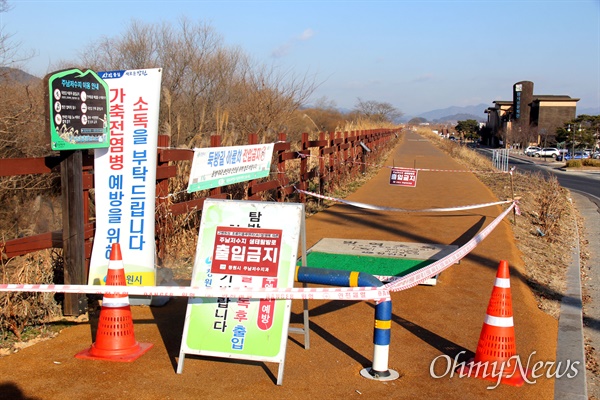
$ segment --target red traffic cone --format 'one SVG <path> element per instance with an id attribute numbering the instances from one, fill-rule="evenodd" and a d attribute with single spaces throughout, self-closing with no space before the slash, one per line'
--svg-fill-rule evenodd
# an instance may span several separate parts
<path id="1" fill-rule="evenodd" d="M 466 365 L 459 368 L 458 372 L 462 375 L 472 376 L 493 381 L 499 381 L 505 384 L 518 387 L 524 385 L 524 378 L 523 373 L 528 374 L 527 370 L 522 370 L 516 360 L 516 347 L 514 327 L 508 263 L 502 260 L 499 265 L 494 286 L 488 306 L 485 319 L 480 336 L 475 356 Z"/>
<path id="2" fill-rule="evenodd" d="M 131 362 L 138 358 L 152 347 L 152 343 L 139 343 L 135 340 L 132 317 L 129 302 L 128 294 L 104 294 L 96 336 L 96 342 L 88 349 L 76 354 L 75 358 L 86 359 L 93 359 L 123 362 Z M 106 280 L 106 285 L 126 286 L 125 275 L 120 246 L 117 242 L 112 245 Z"/>

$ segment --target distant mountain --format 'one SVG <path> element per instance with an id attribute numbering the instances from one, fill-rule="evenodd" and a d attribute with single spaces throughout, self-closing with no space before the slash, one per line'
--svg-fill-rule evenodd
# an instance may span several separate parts
<path id="1" fill-rule="evenodd" d="M 487 118 L 484 112 L 490 105 L 482 103 L 478 105 L 461 107 L 453 106 L 443 109 L 434 110 L 416 115 L 416 117 L 424 118 L 431 122 L 459 121 L 460 120 L 474 119 L 481 122 L 487 121 Z"/>
<path id="2" fill-rule="evenodd" d="M 487 122 L 487 117 L 483 117 L 476 115 L 472 114 L 460 113 L 458 114 L 450 115 L 439 118 L 432 121 L 433 122 L 441 123 L 446 122 L 454 122 L 470 120 L 475 120 L 479 122 Z"/>
<path id="3" fill-rule="evenodd" d="M 442 109 L 438 109 L 426 112 L 416 115 L 406 115 L 402 117 L 402 122 L 407 122 L 412 119 L 417 117 L 426 119 L 428 122 L 441 123 L 441 122 L 458 121 L 473 119 L 479 122 L 487 122 L 487 116 L 484 112 L 490 105 L 482 103 L 482 104 L 472 106 L 460 107 L 454 106 Z M 599 115 L 600 113 L 597 108 L 577 108 L 577 115 Z"/>
<path id="4" fill-rule="evenodd" d="M 5 67 L 0 67 L 0 81 L 14 81 L 27 84 L 27 83 L 36 82 L 40 80 L 40 78 L 36 77 L 21 70 L 13 68 Z"/>
<path id="5" fill-rule="evenodd" d="M 577 115 L 592 115 L 590 116 L 596 115 L 600 115 L 600 110 L 597 108 L 578 108 L 577 111 Z"/>

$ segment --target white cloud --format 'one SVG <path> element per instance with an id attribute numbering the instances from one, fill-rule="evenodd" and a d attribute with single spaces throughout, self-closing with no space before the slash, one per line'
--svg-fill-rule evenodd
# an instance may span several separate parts
<path id="1" fill-rule="evenodd" d="M 302 41 L 308 40 L 313 37 L 315 33 L 314 32 L 312 29 L 308 28 L 300 35 L 298 39 Z"/>
<path id="2" fill-rule="evenodd" d="M 420 76 L 419 76 L 414 79 L 413 78 L 413 82 L 424 82 L 429 81 L 433 79 L 433 74 L 425 74 Z"/>
<path id="3" fill-rule="evenodd" d="M 274 49 L 271 54 L 273 58 L 280 58 L 285 56 L 290 53 L 296 44 L 298 42 L 302 41 L 306 41 L 312 38 L 315 34 L 312 29 L 308 28 L 309 29 L 304 30 L 300 35 L 292 38 L 286 42 Z"/>

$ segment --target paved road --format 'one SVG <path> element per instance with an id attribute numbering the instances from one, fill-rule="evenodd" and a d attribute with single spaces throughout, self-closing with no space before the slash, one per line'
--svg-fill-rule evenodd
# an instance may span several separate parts
<path id="1" fill-rule="evenodd" d="M 561 185 L 566 188 L 583 194 L 587 196 L 600 208 L 600 171 L 573 171 L 564 169 L 565 162 L 557 162 L 550 158 L 545 159 L 534 157 L 528 157 L 522 154 L 515 152 L 510 153 L 509 166 L 516 167 L 518 171 L 535 172 L 541 172 L 547 175 L 551 174 L 555 175 Z M 492 150 L 488 148 L 478 148 L 479 152 L 491 158 Z"/>

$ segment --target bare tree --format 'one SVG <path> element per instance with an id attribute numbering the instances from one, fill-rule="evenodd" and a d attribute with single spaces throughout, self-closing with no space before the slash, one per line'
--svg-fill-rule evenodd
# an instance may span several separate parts
<path id="1" fill-rule="evenodd" d="M 279 73 L 273 68 L 252 65 L 247 56 L 238 48 L 224 47 L 222 39 L 211 26 L 203 23 L 194 23 L 182 17 L 176 27 L 166 23 L 159 26 L 142 24 L 134 21 L 126 34 L 114 39 L 104 38 L 95 44 L 92 51 L 81 55 L 82 63 L 95 70 L 152 68 L 163 68 L 163 96 L 160 117 L 161 129 L 173 137 L 176 144 L 191 147 L 207 145 L 208 135 L 215 133 L 226 135 L 229 143 L 236 142 L 238 136 L 250 133 L 266 134 L 284 128 L 291 115 L 308 97 L 315 87 L 307 77 L 299 77 L 289 73 Z"/>
<path id="2" fill-rule="evenodd" d="M 345 117 L 339 109 L 338 111 L 335 101 L 331 100 L 326 97 L 321 97 L 315 101 L 313 107 L 302 110 L 302 117 L 304 121 L 304 131 L 315 131 L 319 132 L 324 131 L 330 132 L 339 131 L 346 122 Z"/>
<path id="3" fill-rule="evenodd" d="M 310 97 L 315 87 L 311 80 L 306 76 L 297 76 L 291 73 L 282 73 L 271 67 L 262 66 L 252 69 L 248 69 L 232 91 L 232 106 L 230 120 L 242 134 L 256 133 L 262 136 L 264 141 L 273 139 L 275 134 L 281 131 L 286 131 L 289 123 L 294 117 L 294 112 Z"/>
<path id="4" fill-rule="evenodd" d="M 0 26 L 0 67 L 6 67 L 10 66 L 13 62 L 13 58 L 17 52 L 18 46 L 12 42 L 12 35 L 4 31 L 4 26 Z M 0 14 L 6 13 L 10 10 L 10 6 L 8 5 L 7 0 L 0 0 Z"/>
<path id="5" fill-rule="evenodd" d="M 403 113 L 387 102 L 380 102 L 373 100 L 364 101 L 358 97 L 358 102 L 355 107 L 355 111 L 360 115 L 373 122 L 377 123 L 390 122 L 392 123 L 403 115 Z"/>
<path id="6" fill-rule="evenodd" d="M 24 58 L 19 60 L 20 48 L 19 44 L 12 41 L 12 35 L 7 33 L 0 26 L 0 90 L 1 94 L 0 99 L 0 157 L 7 158 L 33 156 L 39 156 L 47 150 L 42 141 L 44 129 L 43 94 L 41 82 L 15 68 Z M 10 8 L 6 0 L 0 0 L 0 14 L 8 12 Z"/>

